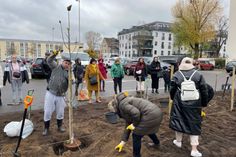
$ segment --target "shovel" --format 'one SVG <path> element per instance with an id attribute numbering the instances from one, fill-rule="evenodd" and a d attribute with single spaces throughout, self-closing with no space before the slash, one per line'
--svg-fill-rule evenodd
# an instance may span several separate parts
<path id="1" fill-rule="evenodd" d="M 15 157 L 19 157 L 22 156 L 18 153 L 17 152 L 21 142 L 23 130 L 26 117 L 28 108 L 32 103 L 33 101 L 33 97 L 32 97 L 34 90 L 28 90 L 28 94 L 27 95 L 24 99 L 24 109 L 25 107 L 22 123 L 20 133 L 18 140 L 18 141 L 15 151 L 13 152 L 13 156 Z"/>

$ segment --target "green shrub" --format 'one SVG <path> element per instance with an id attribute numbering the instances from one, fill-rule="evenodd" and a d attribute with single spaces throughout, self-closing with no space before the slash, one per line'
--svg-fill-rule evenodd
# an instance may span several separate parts
<path id="1" fill-rule="evenodd" d="M 215 68 L 221 69 L 225 68 L 225 66 L 226 60 L 223 58 L 219 58 L 215 59 Z"/>

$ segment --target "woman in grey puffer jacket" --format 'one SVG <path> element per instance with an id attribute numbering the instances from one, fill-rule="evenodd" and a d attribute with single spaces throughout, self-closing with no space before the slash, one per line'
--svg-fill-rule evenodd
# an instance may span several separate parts
<path id="1" fill-rule="evenodd" d="M 133 139 L 133 153 L 134 157 L 141 157 L 140 151 L 141 149 L 141 140 L 144 135 L 148 135 L 152 140 L 153 141 L 152 146 L 157 146 L 159 145 L 159 141 L 155 133 L 157 133 L 163 117 L 163 114 L 158 106 L 144 99 L 138 98 L 130 97 L 129 98 L 127 93 L 120 93 L 108 104 L 109 110 L 118 114 L 120 118 L 123 118 L 126 122 L 126 124 L 124 132 L 121 143 L 115 149 L 119 149 L 119 153 L 121 151 L 124 145 L 128 140 L 131 131 L 133 131 L 132 135 Z"/>

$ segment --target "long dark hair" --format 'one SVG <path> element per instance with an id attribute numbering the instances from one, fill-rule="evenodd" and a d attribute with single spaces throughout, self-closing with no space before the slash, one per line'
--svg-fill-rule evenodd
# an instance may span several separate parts
<path id="1" fill-rule="evenodd" d="M 91 57 L 90 63 L 91 65 L 94 61 L 97 62 L 96 59 L 92 58 Z"/>

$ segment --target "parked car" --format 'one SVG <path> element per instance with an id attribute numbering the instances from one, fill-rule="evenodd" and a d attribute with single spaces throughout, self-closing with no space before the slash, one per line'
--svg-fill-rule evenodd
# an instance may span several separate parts
<path id="1" fill-rule="evenodd" d="M 226 70 L 229 74 L 233 69 L 234 66 L 236 69 L 236 61 L 231 61 L 227 63 L 226 66 Z"/>
<path id="2" fill-rule="evenodd" d="M 129 76 L 129 75 L 133 75 L 135 70 L 135 67 L 138 62 L 139 61 L 129 61 L 131 62 L 127 62 L 124 66 L 124 70 L 125 74 Z"/>
<path id="3" fill-rule="evenodd" d="M 44 77 L 45 75 L 45 73 L 43 67 L 43 62 L 44 58 L 36 58 L 31 67 L 30 70 L 32 77 L 33 78 L 40 77 Z"/>
<path id="4" fill-rule="evenodd" d="M 114 58 L 105 58 L 104 60 L 104 64 L 105 64 L 107 68 L 111 68 L 112 64 L 114 64 L 115 60 Z"/>
<path id="5" fill-rule="evenodd" d="M 214 65 L 212 64 L 208 61 L 204 60 L 197 61 L 198 63 L 198 69 L 201 70 L 214 70 Z"/>
<path id="6" fill-rule="evenodd" d="M 174 66 L 174 71 L 175 73 L 178 69 L 179 63 L 179 61 L 175 60 L 171 59 L 173 60 L 169 59 L 171 60 L 161 60 L 161 61 L 169 64 Z"/>

